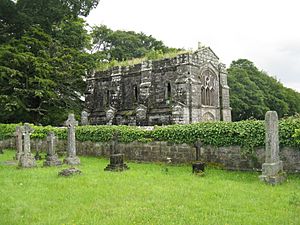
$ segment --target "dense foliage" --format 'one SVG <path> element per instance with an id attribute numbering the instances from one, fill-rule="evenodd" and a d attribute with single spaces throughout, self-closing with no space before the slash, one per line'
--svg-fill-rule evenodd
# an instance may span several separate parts
<path id="1" fill-rule="evenodd" d="M 200 140 L 204 145 L 221 146 L 241 146 L 244 150 L 244 152 L 250 152 L 256 147 L 264 146 L 265 134 L 264 121 L 248 120 L 247 121 L 233 122 L 210 122 L 186 125 L 174 125 L 159 127 L 157 127 L 153 130 L 144 130 L 136 127 L 124 126 L 80 126 L 76 128 L 76 138 L 80 141 L 105 142 L 112 140 L 115 133 L 119 133 L 120 138 L 119 141 L 126 143 L 136 141 L 142 142 L 157 141 L 165 141 L 175 143 L 185 143 L 192 144 Z M 296 129 L 300 129 L 300 118 L 289 118 L 280 120 L 280 142 L 281 146 L 299 147 L 300 143 L 294 135 Z M 32 135 L 32 138 L 44 139 L 46 136 L 48 131 L 54 131 L 60 139 L 66 139 L 66 128 L 58 128 L 49 126 L 45 127 L 39 126 L 33 126 L 35 131 Z M 5 139 L 13 136 L 16 125 L 14 124 L 8 125 L 4 124 L 0 124 L 0 139 Z M 299 138 L 299 132 L 298 130 L 298 140 Z"/>
<path id="2" fill-rule="evenodd" d="M 230 102 L 232 109 L 232 116 L 234 121 L 248 119 L 250 118 L 263 119 L 266 111 L 271 110 L 276 110 L 280 118 L 293 115 L 300 112 L 300 93 L 285 87 L 278 81 L 274 78 L 270 77 L 267 73 L 258 70 L 251 61 L 244 59 L 240 59 L 236 61 L 233 61 L 228 71 L 229 74 L 228 81 L 230 88 Z"/>
<path id="3" fill-rule="evenodd" d="M 158 54 L 161 54 L 169 52 L 177 51 L 177 49 L 171 48 L 166 47 L 162 41 L 157 40 L 153 37 L 151 35 L 149 36 L 143 33 L 137 33 L 133 31 L 126 31 L 118 30 L 114 31 L 110 29 L 104 25 L 99 26 L 94 26 L 91 34 L 93 41 L 93 47 L 92 51 L 97 54 L 97 59 L 101 62 L 109 62 L 114 60 L 119 61 L 129 60 L 130 59 L 143 57 L 147 55 L 151 58 L 151 56 L 154 57 Z"/>
<path id="4" fill-rule="evenodd" d="M 295 132 L 296 133 L 292 136 L 295 140 L 297 144 L 298 143 L 300 146 L 300 129 L 296 129 Z"/>
<path id="5" fill-rule="evenodd" d="M 83 78 L 90 69 L 94 68 L 93 57 L 85 51 L 90 45 L 90 38 L 87 32 L 85 21 L 78 16 L 86 16 L 92 8 L 98 4 L 99 0 L 75 0 L 69 1 L 51 0 L 47 1 L 33 0 L 20 0 L 16 1 L 4 0 L 0 2 L 0 76 L 0 122 L 11 123 L 25 121 L 37 124 L 46 124 L 59 125 L 70 111 L 77 112 L 81 111 L 81 106 L 82 102 L 81 97 L 85 89 L 85 84 Z"/>

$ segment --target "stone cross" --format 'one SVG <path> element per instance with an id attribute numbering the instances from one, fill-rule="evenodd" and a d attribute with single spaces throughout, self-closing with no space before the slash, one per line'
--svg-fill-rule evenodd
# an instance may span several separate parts
<path id="1" fill-rule="evenodd" d="M 65 163 L 71 165 L 76 165 L 80 164 L 80 160 L 76 155 L 76 147 L 75 130 L 75 126 L 79 125 L 78 124 L 78 123 L 75 119 L 74 114 L 69 114 L 68 119 L 65 123 L 68 129 L 67 154 L 67 158 L 65 159 L 64 160 Z"/>
<path id="2" fill-rule="evenodd" d="M 265 127 L 266 131 L 265 144 L 265 162 L 262 166 L 262 174 L 260 177 L 261 180 L 274 185 L 282 182 L 285 180 L 285 176 L 283 170 L 283 164 L 279 157 L 279 137 L 278 132 L 279 128 L 278 123 L 278 116 L 276 111 L 268 111 L 265 116 Z"/>
<path id="3" fill-rule="evenodd" d="M 200 139 L 197 139 L 197 140 L 194 145 L 196 149 L 196 161 L 199 161 L 200 160 L 201 152 L 202 143 Z"/>
<path id="4" fill-rule="evenodd" d="M 31 134 L 34 130 L 30 127 L 28 123 L 25 123 L 22 129 L 23 138 L 24 142 L 23 147 L 23 151 L 20 157 L 19 162 L 19 166 L 25 168 L 37 167 L 36 166 L 36 162 L 30 150 L 30 136 Z"/>
<path id="5" fill-rule="evenodd" d="M 66 122 L 66 125 L 68 129 L 68 135 L 67 152 L 69 157 L 73 157 L 76 156 L 76 147 L 75 130 L 75 126 L 79 125 L 78 124 L 78 121 L 75 120 L 74 114 L 69 114 L 68 119 Z"/>
<path id="6" fill-rule="evenodd" d="M 277 112 L 275 111 L 268 111 L 265 116 L 265 121 L 266 137 L 265 141 L 266 155 L 266 163 L 274 163 L 279 161 L 279 145 L 278 126 L 278 119 Z"/>
<path id="7" fill-rule="evenodd" d="M 113 136 L 111 144 L 111 154 L 115 154 L 119 153 L 117 147 L 119 139 L 120 134 L 119 133 L 118 131 L 114 133 Z"/>
<path id="8" fill-rule="evenodd" d="M 44 162 L 44 166 L 58 166 L 62 164 L 62 163 L 59 159 L 56 153 L 55 152 L 56 137 L 53 131 L 51 131 L 48 133 L 47 140 L 47 144 L 48 144 L 46 160 Z"/>
<path id="9" fill-rule="evenodd" d="M 16 151 L 17 149 L 15 159 L 18 160 L 19 160 L 21 155 L 23 151 L 23 130 L 22 132 L 23 127 L 19 126 L 18 127 L 17 125 L 15 134 L 16 138 Z"/>
<path id="10" fill-rule="evenodd" d="M 55 143 L 56 137 L 54 133 L 54 131 L 53 133 L 52 131 L 48 133 L 47 140 L 48 146 L 47 151 L 47 155 L 49 156 L 53 156 L 55 153 Z"/>
<path id="11" fill-rule="evenodd" d="M 30 138 L 31 132 L 32 134 L 34 130 L 30 127 L 28 123 L 25 123 L 22 131 L 23 132 L 24 142 L 24 148 L 23 150 L 24 154 L 30 154 L 31 152 L 30 142 Z"/>

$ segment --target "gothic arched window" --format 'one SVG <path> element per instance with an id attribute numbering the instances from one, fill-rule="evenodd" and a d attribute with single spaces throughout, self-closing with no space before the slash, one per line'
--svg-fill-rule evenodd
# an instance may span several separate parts
<path id="1" fill-rule="evenodd" d="M 205 70 L 200 77 L 201 83 L 202 83 L 201 92 L 201 104 L 204 105 L 211 106 L 215 106 L 216 102 L 216 91 L 215 91 L 217 87 L 216 88 L 216 83 L 217 77 L 213 71 L 209 70 Z"/>

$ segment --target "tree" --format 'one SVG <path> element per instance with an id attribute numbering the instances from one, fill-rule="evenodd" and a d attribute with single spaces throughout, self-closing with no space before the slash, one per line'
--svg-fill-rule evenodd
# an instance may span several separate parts
<path id="1" fill-rule="evenodd" d="M 91 34 L 93 41 L 93 45 L 92 52 L 97 53 L 99 60 L 110 61 L 114 60 L 121 61 L 135 58 L 139 58 L 144 56 L 148 53 L 152 51 L 161 51 L 164 53 L 176 50 L 173 48 L 169 48 L 164 45 L 162 41 L 159 41 L 154 38 L 143 33 L 138 33 L 131 31 L 122 31 L 120 30 L 114 31 L 110 29 L 107 26 L 103 25 L 101 26 L 94 26 Z"/>
<path id="2" fill-rule="evenodd" d="M 94 63 L 93 56 L 86 52 L 86 48 L 89 48 L 90 38 L 87 32 L 85 21 L 78 16 L 85 15 L 100 1 L 88 0 L 73 0 L 68 1 L 52 0 L 48 1 L 28 0 L 20 0 L 16 2 L 6 0 L 0 4 L 7 7 L 1 11 L 0 17 L 2 24 L 0 27 L 0 37 L 3 41 L 0 46 L 0 122 L 16 122 L 25 121 L 34 123 L 38 123 L 58 125 L 62 123 L 69 111 L 78 112 L 82 109 L 82 102 L 81 98 L 85 87 L 85 83 L 83 79 L 87 72 L 94 67 Z M 7 14 L 9 11 L 21 16 L 25 20 L 22 22 L 17 18 L 11 19 Z M 21 24 L 16 29 L 15 24 Z"/>
<path id="3" fill-rule="evenodd" d="M 264 72 L 258 70 L 252 62 L 246 59 L 240 59 L 236 61 L 233 61 L 228 71 L 229 74 L 228 79 L 229 86 L 231 87 L 230 95 L 231 107 L 233 108 L 232 112 L 233 120 L 243 120 L 251 118 L 264 119 L 265 112 L 269 110 L 277 110 L 279 117 L 293 115 L 298 112 L 300 112 L 300 94 L 291 89 L 285 88 L 281 83 Z"/>

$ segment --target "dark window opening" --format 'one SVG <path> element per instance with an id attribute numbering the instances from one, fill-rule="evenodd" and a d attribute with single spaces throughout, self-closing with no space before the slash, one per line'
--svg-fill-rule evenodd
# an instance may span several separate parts
<path id="1" fill-rule="evenodd" d="M 210 95 L 208 88 L 206 88 L 205 91 L 205 96 L 206 100 L 205 101 L 205 105 L 209 105 L 210 98 L 209 93 Z"/>
<path id="2" fill-rule="evenodd" d="M 171 85 L 172 84 L 168 83 L 167 88 L 167 99 L 170 99 L 171 97 Z"/>
<path id="3" fill-rule="evenodd" d="M 205 89 L 203 86 L 201 89 L 201 104 L 204 105 L 205 105 Z"/>
<path id="4" fill-rule="evenodd" d="M 134 95 L 135 99 L 133 100 L 138 101 L 138 91 L 137 86 L 134 86 Z"/>
<path id="5" fill-rule="evenodd" d="M 107 90 L 106 95 L 106 105 L 109 106 L 110 104 L 110 92 L 111 91 Z"/>

